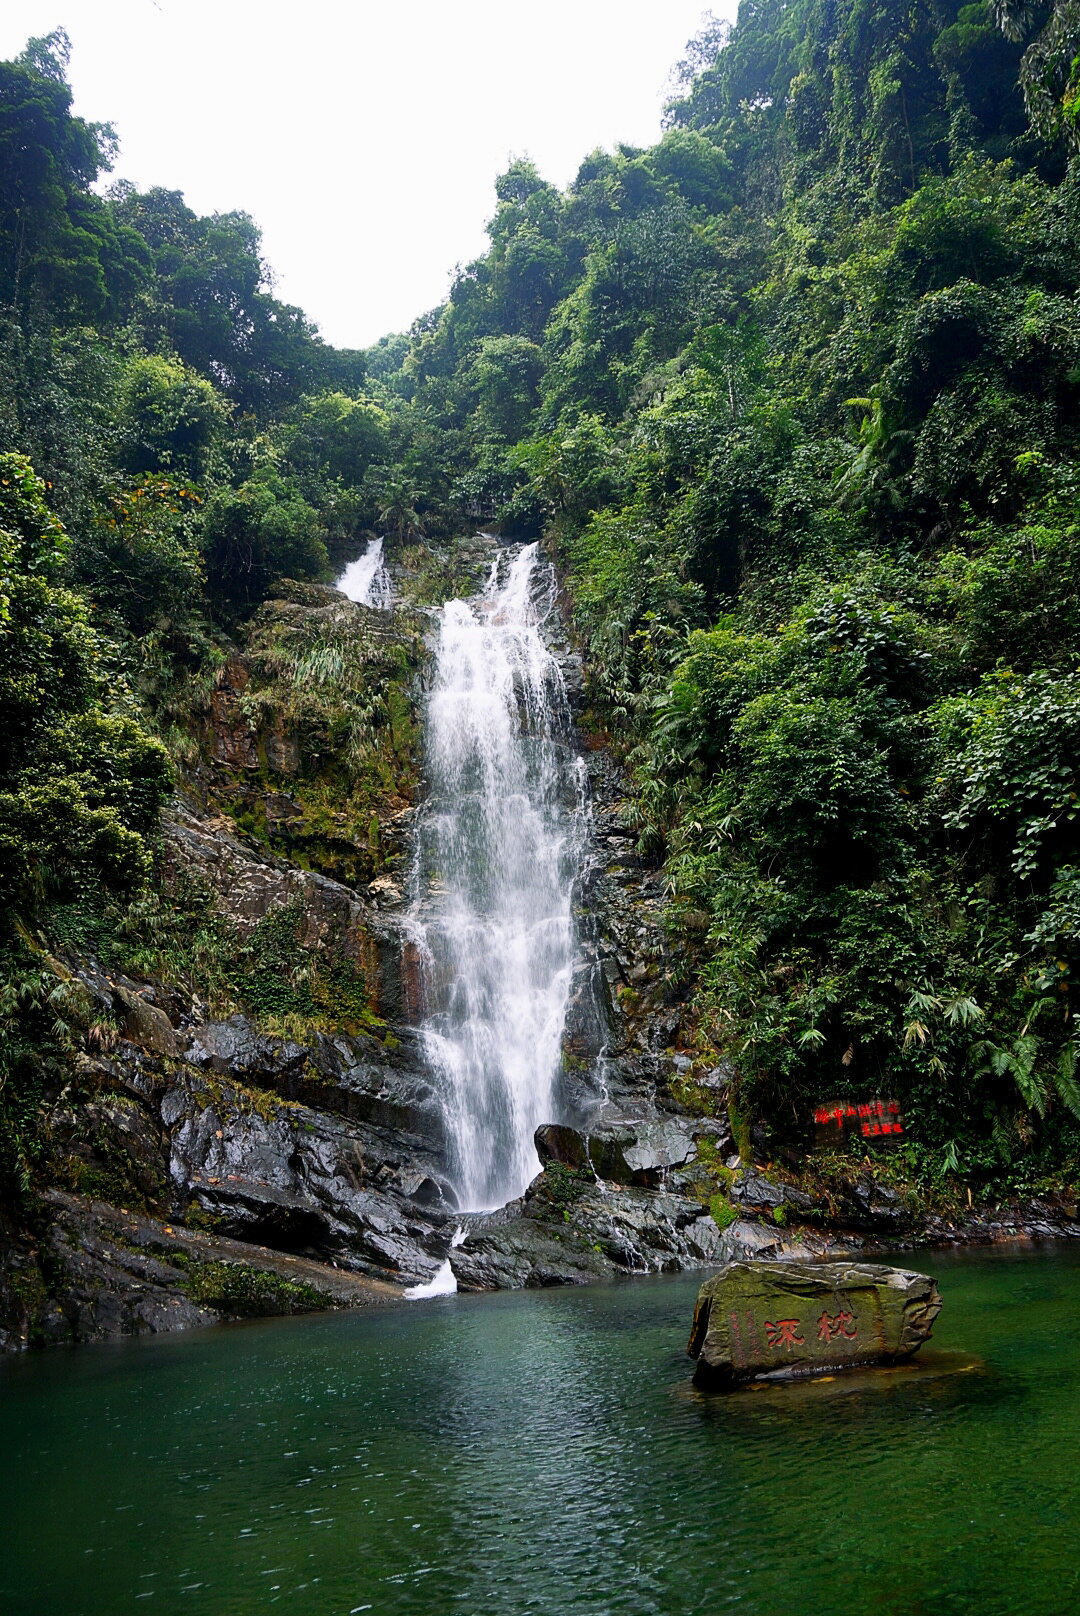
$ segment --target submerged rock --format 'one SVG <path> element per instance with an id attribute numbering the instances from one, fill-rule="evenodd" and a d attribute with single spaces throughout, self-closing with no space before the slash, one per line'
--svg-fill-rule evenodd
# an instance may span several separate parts
<path id="1" fill-rule="evenodd" d="M 710 1390 L 754 1379 L 785 1378 L 858 1365 L 893 1362 L 912 1356 L 929 1336 L 942 1302 L 933 1278 L 903 1269 L 868 1263 L 732 1262 L 700 1288 L 687 1353 L 698 1361 L 695 1383 Z"/>

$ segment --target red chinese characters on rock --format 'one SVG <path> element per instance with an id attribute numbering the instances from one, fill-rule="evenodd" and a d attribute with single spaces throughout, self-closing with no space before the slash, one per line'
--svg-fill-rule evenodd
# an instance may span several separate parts
<path id="1" fill-rule="evenodd" d="M 900 1105 L 894 1100 L 874 1100 L 860 1103 L 839 1102 L 814 1108 L 814 1120 L 819 1144 L 826 1145 L 844 1141 L 850 1134 L 866 1139 L 893 1139 L 902 1136 L 904 1131 L 900 1115 Z"/>
<path id="2" fill-rule="evenodd" d="M 792 1347 L 805 1345 L 805 1338 L 798 1334 L 801 1320 L 797 1319 L 783 1319 L 773 1322 L 765 1321 L 765 1329 L 768 1345 L 773 1348 L 781 1346 Z"/>
<path id="3" fill-rule="evenodd" d="M 817 1338 L 825 1343 L 840 1338 L 855 1339 L 858 1333 L 857 1321 L 854 1315 L 849 1312 L 842 1310 L 835 1315 L 830 1315 L 827 1311 L 823 1311 L 818 1321 Z"/>

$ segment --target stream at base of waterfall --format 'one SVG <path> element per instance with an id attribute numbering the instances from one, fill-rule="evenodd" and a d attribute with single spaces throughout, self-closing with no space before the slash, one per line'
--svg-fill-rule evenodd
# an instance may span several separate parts
<path id="1" fill-rule="evenodd" d="M 520 1195 L 540 1167 L 532 1138 L 538 1125 L 557 1119 L 562 1037 L 575 957 L 572 899 L 586 837 L 584 769 L 572 746 L 572 729 L 562 674 L 542 632 L 555 604 L 554 570 L 531 544 L 498 549 L 483 594 L 469 601 L 451 600 L 441 608 L 426 723 L 426 770 L 429 792 L 418 822 L 408 933 L 419 958 L 424 1006 L 423 1043 L 443 1100 L 449 1145 L 448 1173 L 464 1210 L 490 1209 Z"/>

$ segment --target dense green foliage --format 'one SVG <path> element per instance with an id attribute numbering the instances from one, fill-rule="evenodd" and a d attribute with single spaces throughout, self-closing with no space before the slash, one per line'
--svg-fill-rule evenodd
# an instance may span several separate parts
<path id="1" fill-rule="evenodd" d="M 643 846 L 665 860 L 678 962 L 671 991 L 688 996 L 690 1043 L 732 1063 L 740 1106 L 796 1141 L 816 1100 L 886 1091 L 901 1098 L 926 1167 L 1023 1184 L 1067 1161 L 1077 1142 L 1077 749 L 1077 406 L 1080 394 L 1080 169 L 1069 165 L 1078 29 L 1067 7 L 1020 16 L 1017 8 L 766 1 L 693 45 L 659 145 L 591 155 L 564 195 L 519 162 L 501 179 L 489 254 L 461 274 L 445 307 L 417 325 L 388 382 L 439 430 L 453 499 L 510 531 L 546 530 L 562 557 L 588 658 L 595 725 L 630 746 Z"/>
<path id="2" fill-rule="evenodd" d="M 398 475 L 391 410 L 365 394 L 362 356 L 327 349 L 302 314 L 273 298 L 255 224 L 242 213 L 199 219 L 175 192 L 95 189 L 115 153 L 113 132 L 71 116 L 66 37 L 58 31 L 0 67 L 0 731 L 0 1198 L 27 1188 L 42 1145 L 41 1100 L 63 1083 L 68 1055 L 94 1033 L 94 1009 L 56 956 L 66 949 L 99 953 L 114 964 L 177 962 L 226 1002 L 242 980 L 275 985 L 285 1014 L 324 1014 L 332 997 L 355 1022 L 368 1017 L 362 978 L 344 963 L 292 961 L 297 986 L 283 980 L 281 960 L 261 961 L 180 890 L 160 892 L 159 815 L 177 768 L 190 758 L 200 699 L 223 660 L 222 640 L 279 576 L 322 579 L 377 517 Z M 367 741 L 384 773 L 412 736 L 382 741 L 377 692 L 355 701 L 342 717 L 347 769 L 363 774 L 356 759 Z M 307 705 L 330 709 L 325 671 L 306 669 Z M 358 808 L 367 841 L 370 806 L 360 794 Z"/>
<path id="3" fill-rule="evenodd" d="M 335 352 L 271 292 L 255 225 L 243 213 L 197 218 L 176 192 L 91 189 L 110 162 L 112 132 L 71 117 L 63 35 L 35 42 L 0 77 L 0 431 L 25 460 L 5 460 L 0 700 L 15 746 L 0 778 L 0 830 L 11 850 L 1 895 L 14 926 L 9 1018 L 47 932 L 33 933 L 79 883 L 138 890 L 166 773 L 146 725 L 169 731 L 180 690 L 206 682 L 222 632 L 237 629 L 280 574 L 317 581 L 372 528 L 402 547 L 490 522 L 516 535 L 544 534 L 560 558 L 588 664 L 593 724 L 629 757 L 644 850 L 664 862 L 687 1045 L 733 1066 L 737 1112 L 800 1139 L 815 1100 L 887 1091 L 902 1099 L 924 1168 L 1024 1186 L 1056 1172 L 1077 1144 L 1080 938 L 1080 595 L 1080 158 L 1074 158 L 1080 37 L 1071 0 L 1041 5 L 762 0 L 692 43 L 658 144 L 590 154 L 564 193 L 519 160 L 499 179 L 488 253 L 460 272 L 445 305 L 363 354 Z M 269 625 L 250 704 L 271 679 L 290 681 L 297 710 L 349 748 L 366 723 L 361 672 Z M 327 682 L 349 687 L 349 733 L 337 733 Z"/>
<path id="4" fill-rule="evenodd" d="M 58 582 L 67 556 L 67 535 L 45 502 L 45 487 L 23 456 L 0 454 L 0 732 L 4 737 L 0 775 L 0 1183 L 25 1182 L 37 1144 L 36 1109 L 46 1071 L 62 1056 L 72 1020 L 77 1024 L 86 1007 L 40 960 L 42 949 L 26 926 L 53 904 L 103 892 L 131 894 L 144 883 L 150 868 L 150 847 L 170 778 L 166 750 L 141 727 L 122 686 L 110 677 L 108 646 L 90 625 L 85 602 Z"/>

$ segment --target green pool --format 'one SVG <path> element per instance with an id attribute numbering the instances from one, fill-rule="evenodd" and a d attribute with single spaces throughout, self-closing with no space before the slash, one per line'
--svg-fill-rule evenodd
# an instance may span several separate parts
<path id="1" fill-rule="evenodd" d="M 380 1313 L 295 1319 L 9 1360 L 0 1367 L 3 1552 L 0 1556 L 0 1610 L 7 1616 L 118 1616 L 129 1611 L 234 1616 L 274 1609 L 311 1616 L 474 1616 L 693 1616 L 731 1611 L 759 1616 L 1067 1616 L 1080 1610 L 1080 1250 L 1051 1248 L 1018 1252 L 919 1253 L 910 1263 L 937 1275 L 945 1302 L 932 1345 L 916 1368 L 707 1398 L 693 1392 L 683 1350 L 698 1280 L 662 1277 L 582 1290 L 447 1298 Z"/>

